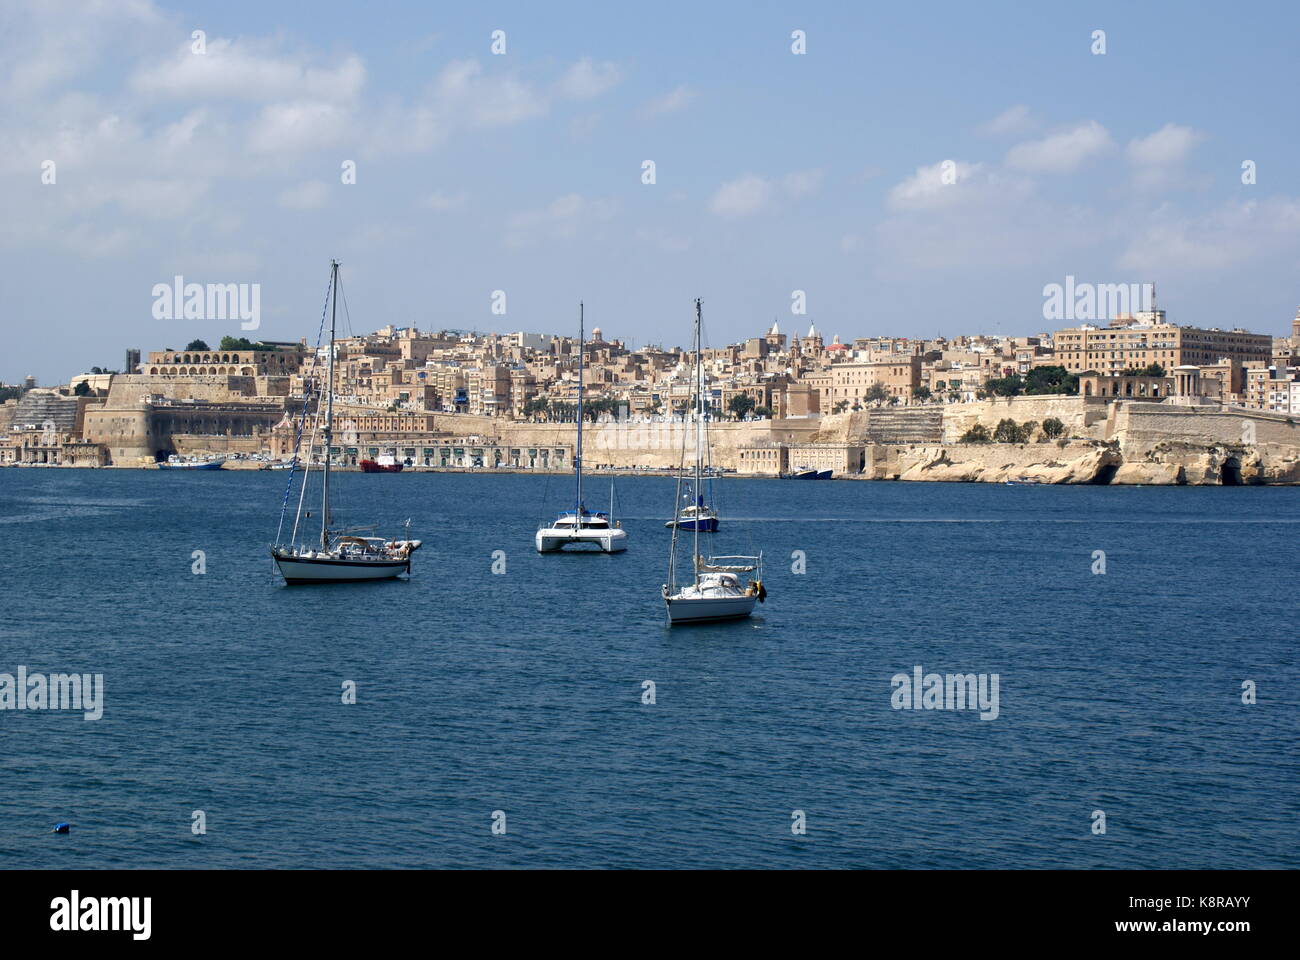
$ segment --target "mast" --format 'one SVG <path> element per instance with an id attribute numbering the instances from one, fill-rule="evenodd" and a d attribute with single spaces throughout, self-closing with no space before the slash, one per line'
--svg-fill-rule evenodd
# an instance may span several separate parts
<path id="1" fill-rule="evenodd" d="M 322 511 L 321 550 L 328 550 L 329 500 L 329 488 L 332 430 L 332 418 L 335 342 L 339 262 L 332 259 L 332 296 L 329 350 L 327 366 L 327 401 L 325 419 L 322 432 L 323 436 L 324 461 L 322 489 Z"/>
<path id="2" fill-rule="evenodd" d="M 694 492 L 697 497 L 701 488 L 701 471 L 702 461 L 701 438 L 703 411 L 703 385 L 701 355 L 701 299 L 696 297 L 695 335 L 695 375 L 696 397 L 696 455 Z M 697 511 L 696 521 L 693 525 L 694 534 L 693 561 L 695 584 L 698 589 L 700 560 L 699 551 L 699 516 Z"/>
<path id="3" fill-rule="evenodd" d="M 584 414 L 583 409 L 584 337 L 584 305 L 580 300 L 580 319 L 578 345 L 579 359 L 577 449 L 577 454 L 575 458 L 576 479 L 575 530 L 582 530 L 582 438 Z"/>

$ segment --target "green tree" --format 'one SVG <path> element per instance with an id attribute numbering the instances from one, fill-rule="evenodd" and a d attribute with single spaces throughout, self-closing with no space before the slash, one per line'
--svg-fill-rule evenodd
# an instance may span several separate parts
<path id="1" fill-rule="evenodd" d="M 1003 418 L 997 425 L 993 433 L 992 437 L 995 442 L 1006 443 L 1022 443 L 1027 441 L 1027 432 L 1025 428 L 1017 425 L 1015 421 L 1009 418 Z"/>
<path id="2" fill-rule="evenodd" d="M 928 386 L 924 385 L 919 385 L 912 390 L 913 397 L 922 401 L 929 401 L 932 397 L 932 392 Z"/>
<path id="3" fill-rule="evenodd" d="M 1159 362 L 1150 364 L 1144 368 L 1128 368 L 1120 372 L 1122 376 L 1153 377 L 1165 377 L 1166 373 L 1164 367 Z"/>
<path id="4" fill-rule="evenodd" d="M 770 408 L 766 406 L 758 406 L 753 411 L 755 415 L 761 418 L 768 419 L 772 418 L 774 415 L 774 411 Z"/>
<path id="5" fill-rule="evenodd" d="M 1024 392 L 1028 395 L 1057 394 L 1078 394 L 1078 375 L 1070 374 L 1062 365 L 1038 366 L 1030 370 L 1025 379 Z"/>
<path id="6" fill-rule="evenodd" d="M 731 397 L 727 404 L 727 408 L 732 415 L 737 419 L 743 419 L 749 412 L 755 408 L 756 403 L 750 395 L 743 393 L 737 393 Z"/>
<path id="7" fill-rule="evenodd" d="M 1060 419 L 1053 417 L 1046 418 L 1042 425 L 1042 430 L 1045 437 L 1050 440 L 1061 437 L 1065 432 L 1065 425 Z"/>
<path id="8" fill-rule="evenodd" d="M 959 443 L 967 444 L 978 443 L 987 443 L 991 442 L 991 438 L 986 427 L 977 423 L 967 430 L 959 439 Z"/>
<path id="9" fill-rule="evenodd" d="M 841 414 L 847 410 L 849 406 L 849 400 L 840 400 L 833 405 L 832 412 L 835 414 Z"/>
<path id="10" fill-rule="evenodd" d="M 88 395 L 92 392 L 87 380 L 84 380 L 77 383 L 74 388 L 74 395 L 79 397 Z"/>
<path id="11" fill-rule="evenodd" d="M 985 389 L 991 396 L 1017 396 L 1022 392 L 1024 384 L 1021 378 L 1017 373 L 1006 377 L 989 379 L 985 384 Z"/>
<path id="12" fill-rule="evenodd" d="M 865 395 L 866 400 L 874 402 L 882 402 L 890 398 L 887 390 L 882 384 L 876 383 L 870 386 Z"/>
<path id="13" fill-rule="evenodd" d="M 186 351 L 208 351 L 211 349 L 203 339 L 193 339 L 185 348 Z M 222 349 L 226 349 L 223 345 Z"/>
<path id="14" fill-rule="evenodd" d="M 242 337 L 223 336 L 218 349 L 225 351 L 274 351 L 275 347 L 258 342 L 254 342 Z M 202 349 L 207 349 L 205 345 Z"/>

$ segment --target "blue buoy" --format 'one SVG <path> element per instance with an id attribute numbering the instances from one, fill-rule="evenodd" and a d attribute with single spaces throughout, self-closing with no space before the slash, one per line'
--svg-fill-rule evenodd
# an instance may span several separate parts
<path id="1" fill-rule="evenodd" d="M 65 822 L 61 822 L 54 825 L 53 829 L 53 833 L 66 834 L 70 832 L 71 823 Z"/>

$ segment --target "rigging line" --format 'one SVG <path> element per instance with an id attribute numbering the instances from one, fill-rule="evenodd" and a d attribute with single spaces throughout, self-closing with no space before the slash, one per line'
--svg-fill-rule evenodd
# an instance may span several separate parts
<path id="1" fill-rule="evenodd" d="M 355 336 L 350 324 L 350 313 L 348 309 L 348 304 L 340 273 L 339 282 L 339 289 L 344 303 L 345 311 L 345 325 L 347 326 L 349 337 Z"/>
<path id="2" fill-rule="evenodd" d="M 309 383 L 304 377 L 304 402 L 301 420 L 296 434 L 294 455 L 291 465 L 282 502 L 281 516 L 277 533 L 277 545 L 279 541 L 295 475 L 298 458 L 298 452 L 300 445 L 307 412 L 310 405 L 311 388 Z M 331 275 L 331 282 L 327 286 L 323 307 L 313 354 L 313 364 L 319 360 L 319 350 L 321 339 L 323 335 L 323 325 L 328 311 L 330 291 L 333 280 Z"/>
<path id="3" fill-rule="evenodd" d="M 295 437 L 294 449 L 283 499 L 279 525 L 277 531 L 276 543 L 279 544 L 285 519 L 287 507 L 296 471 L 303 434 L 308 410 L 310 406 L 311 392 L 309 382 L 305 381 L 304 386 L 305 393 L 302 411 L 297 426 Z M 305 490 L 306 484 L 304 479 L 303 489 Z"/>

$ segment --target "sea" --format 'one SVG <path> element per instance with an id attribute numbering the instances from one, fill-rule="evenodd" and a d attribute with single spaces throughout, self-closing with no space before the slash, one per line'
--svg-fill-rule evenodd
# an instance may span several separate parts
<path id="1" fill-rule="evenodd" d="M 0 469 L 0 673 L 101 675 L 102 717 L 71 709 L 0 709 L 0 868 L 1294 868 L 1300 865 L 1300 697 L 1296 579 L 1300 564 L 1300 488 L 1115 487 L 726 479 L 714 485 L 722 529 L 703 538 L 714 554 L 762 553 L 767 598 L 749 621 L 668 628 L 660 592 L 666 577 L 675 483 L 666 476 L 587 477 L 586 506 L 613 510 L 630 536 L 625 554 L 536 554 L 537 524 L 574 504 L 572 477 L 508 474 L 335 474 L 336 521 L 421 538 L 409 581 L 286 588 L 269 558 L 285 500 L 286 472 Z M 949 695 L 947 676 L 976 675 L 996 710 Z M 932 699 L 904 689 L 920 673 Z"/>

